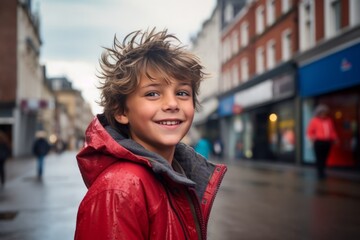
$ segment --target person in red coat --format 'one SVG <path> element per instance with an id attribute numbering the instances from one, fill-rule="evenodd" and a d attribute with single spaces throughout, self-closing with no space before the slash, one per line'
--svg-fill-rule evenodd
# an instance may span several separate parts
<path id="1" fill-rule="evenodd" d="M 307 136 L 309 140 L 313 142 L 313 146 L 316 160 L 316 165 L 318 177 L 320 179 L 326 178 L 326 174 L 325 171 L 327 159 L 331 150 L 332 144 L 338 140 L 337 134 L 332 120 L 329 116 L 329 109 L 326 105 L 320 104 L 322 105 L 317 106 L 314 112 L 314 117 L 311 119 L 307 129 Z"/>
<path id="2" fill-rule="evenodd" d="M 133 240 L 160 240 L 207 239 L 207 226 L 211 208 L 226 170 L 226 165 L 211 163 L 194 151 L 192 147 L 180 142 L 191 126 L 197 104 L 197 96 L 200 82 L 204 77 L 203 69 L 196 57 L 181 47 L 173 44 L 176 38 L 165 30 L 158 32 L 154 29 L 146 32 L 137 31 L 130 34 L 120 43 L 115 36 L 113 48 L 106 48 L 101 59 L 102 78 L 101 93 L 101 104 L 104 108 L 104 113 L 97 115 L 86 130 L 85 145 L 76 156 L 81 173 L 88 190 L 78 208 L 75 236 L 75 240 L 89 240 L 94 239 L 109 240 L 116 239 Z"/>

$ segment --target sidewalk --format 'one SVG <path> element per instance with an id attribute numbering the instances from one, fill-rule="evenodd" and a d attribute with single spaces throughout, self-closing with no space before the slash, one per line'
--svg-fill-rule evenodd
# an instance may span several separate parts
<path id="1" fill-rule="evenodd" d="M 42 181 L 39 181 L 36 176 L 36 158 L 12 159 L 8 162 L 6 167 L 7 173 L 7 181 L 5 187 L 0 190 L 0 239 L 7 240 L 42 240 L 49 239 L 54 240 L 73 239 L 75 227 L 77 208 L 86 190 L 79 172 L 75 158 L 75 152 L 65 152 L 61 155 L 51 154 L 45 158 L 44 175 Z"/>

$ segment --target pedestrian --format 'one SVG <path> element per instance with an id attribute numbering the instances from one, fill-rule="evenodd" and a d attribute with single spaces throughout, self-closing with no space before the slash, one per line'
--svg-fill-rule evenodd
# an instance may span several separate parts
<path id="1" fill-rule="evenodd" d="M 218 138 L 214 141 L 213 146 L 213 150 L 214 154 L 218 160 L 221 160 L 223 155 L 223 144 L 221 139 L 219 138 Z"/>
<path id="2" fill-rule="evenodd" d="M 319 179 L 325 179 L 326 175 L 325 170 L 328 157 L 332 146 L 334 142 L 338 140 L 337 134 L 332 120 L 329 116 L 329 107 L 323 104 L 319 104 L 315 109 L 313 118 L 311 119 L 307 129 L 307 136 L 313 144 L 314 154 L 315 152 L 317 174 Z"/>
<path id="3" fill-rule="evenodd" d="M 51 147 L 46 138 L 46 132 L 44 131 L 38 131 L 36 134 L 36 138 L 34 143 L 33 146 L 33 153 L 37 158 L 37 176 L 40 180 L 42 178 L 44 166 L 44 161 L 45 157 L 49 152 Z"/>
<path id="4" fill-rule="evenodd" d="M 212 150 L 210 142 L 204 137 L 201 137 L 197 142 L 195 146 L 194 145 L 194 150 L 201 155 L 206 159 L 208 160 L 210 158 L 210 154 Z"/>
<path id="5" fill-rule="evenodd" d="M 77 155 L 78 164 L 84 181 L 88 190 L 78 209 L 75 237 L 76 240 L 92 239 L 138 239 L 168 240 L 175 239 L 206 239 L 207 222 L 212 204 L 226 169 L 225 165 L 216 165 L 207 161 L 190 147 L 180 141 L 186 134 L 192 123 L 195 109 L 198 103 L 197 95 L 200 82 L 204 76 L 203 69 L 196 57 L 182 47 L 174 35 L 170 34 L 165 30 L 159 32 L 155 29 L 144 31 L 135 31 L 126 36 L 122 42 L 114 38 L 113 48 L 106 48 L 101 57 L 101 104 L 105 112 L 96 116 L 87 129 L 84 147 Z"/>
<path id="6" fill-rule="evenodd" d="M 0 131 L 0 172 L 1 184 L 3 188 L 5 185 L 6 176 L 5 169 L 5 163 L 6 161 L 9 157 L 11 153 L 10 146 L 7 136 L 3 131 Z"/>

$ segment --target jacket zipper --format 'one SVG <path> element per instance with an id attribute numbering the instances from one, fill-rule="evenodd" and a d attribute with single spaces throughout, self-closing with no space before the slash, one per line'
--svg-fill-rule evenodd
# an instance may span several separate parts
<path id="1" fill-rule="evenodd" d="M 211 199 L 211 202 L 209 204 L 209 208 L 208 206 L 209 211 L 211 211 L 211 209 L 213 205 L 213 203 L 220 187 L 220 185 L 225 175 L 226 170 L 227 170 L 226 168 L 222 168 L 219 166 L 217 166 L 215 171 L 219 171 L 219 172 L 220 175 L 217 181 L 217 184 L 216 189 Z M 207 215 L 204 224 L 205 225 L 207 224 L 210 216 L 210 212 Z M 208 233 L 205 233 L 205 238 L 203 239 L 206 239 L 206 234 Z M 223 170 L 221 172 L 220 171 Z"/>
<path id="2" fill-rule="evenodd" d="M 170 205 L 178 220 L 181 226 L 184 233 L 185 237 L 187 240 L 190 239 L 185 228 L 184 224 L 179 215 L 179 214 L 173 204 L 172 197 L 170 195 L 169 190 L 168 188 L 164 186 L 165 188 L 166 193 L 169 200 Z"/>
<path id="3" fill-rule="evenodd" d="M 207 236 L 206 237 L 206 233 L 205 229 L 206 229 L 205 223 L 202 212 L 201 211 L 200 202 L 198 197 L 196 194 L 195 190 L 191 188 L 191 189 L 188 190 L 193 194 L 190 194 L 192 199 L 191 199 L 193 206 L 194 204 L 195 213 L 197 216 L 198 222 L 200 229 L 200 235 L 199 233 L 200 240 L 205 240 Z"/>

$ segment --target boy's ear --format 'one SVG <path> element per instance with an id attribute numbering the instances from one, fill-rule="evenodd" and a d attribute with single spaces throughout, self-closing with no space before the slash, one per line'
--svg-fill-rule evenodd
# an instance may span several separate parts
<path id="1" fill-rule="evenodd" d="M 129 122 L 129 121 L 125 113 L 121 113 L 123 114 L 119 114 L 115 115 L 115 119 L 118 123 L 123 124 L 128 124 Z"/>

